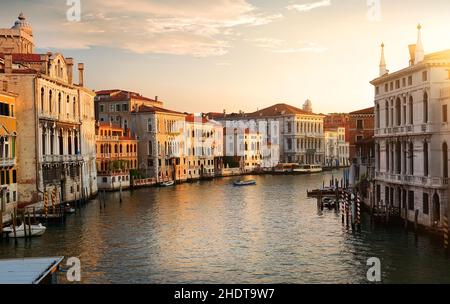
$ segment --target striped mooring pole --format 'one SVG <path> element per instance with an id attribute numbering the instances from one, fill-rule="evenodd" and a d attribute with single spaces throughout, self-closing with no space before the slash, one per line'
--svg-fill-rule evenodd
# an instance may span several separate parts
<path id="1" fill-rule="evenodd" d="M 359 194 L 356 198 L 356 213 L 357 211 L 356 217 L 357 229 L 360 233 L 361 229 L 361 200 L 359 196 Z"/>
<path id="2" fill-rule="evenodd" d="M 345 206 L 346 223 L 347 228 L 348 228 L 350 224 L 349 223 L 349 202 L 351 198 L 349 193 L 347 192 L 346 191 Z"/>
<path id="3" fill-rule="evenodd" d="M 56 207 L 56 188 L 54 188 L 51 195 L 52 203 L 52 207 L 54 211 Z"/>
<path id="4" fill-rule="evenodd" d="M 344 191 L 341 191 L 340 194 L 340 205 L 342 221 L 342 225 L 346 224 L 345 223 L 345 195 Z"/>
<path id="5" fill-rule="evenodd" d="M 48 193 L 47 190 L 44 194 L 44 211 L 46 218 L 48 214 Z"/>
<path id="6" fill-rule="evenodd" d="M 447 251 L 449 248 L 449 228 L 448 217 L 446 216 L 444 216 L 444 220 L 443 224 L 444 228 L 444 247 Z"/>

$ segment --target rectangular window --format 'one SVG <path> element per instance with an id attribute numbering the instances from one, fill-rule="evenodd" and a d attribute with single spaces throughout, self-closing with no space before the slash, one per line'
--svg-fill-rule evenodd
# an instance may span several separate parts
<path id="1" fill-rule="evenodd" d="M 408 191 L 408 208 L 410 211 L 414 211 L 414 191 Z"/>
<path id="2" fill-rule="evenodd" d="M 5 171 L 1 171 L 1 175 L 0 180 L 1 185 L 4 185 L 5 183 Z"/>
<path id="3" fill-rule="evenodd" d="M 375 94 L 378 95 L 379 95 L 379 87 L 376 87 L 375 90 Z"/>
<path id="4" fill-rule="evenodd" d="M 395 84 L 396 88 L 396 89 L 400 89 L 400 80 L 396 80 L 396 86 Z"/>
<path id="5" fill-rule="evenodd" d="M 427 193 L 423 193 L 423 213 L 425 214 L 429 214 L 429 195 Z"/>
<path id="6" fill-rule="evenodd" d="M 100 105 L 99 108 L 99 110 L 101 113 L 104 112 L 104 105 Z"/>
<path id="7" fill-rule="evenodd" d="M 17 183 L 17 171 L 15 170 L 12 171 L 13 180 L 13 184 L 16 183 Z"/>
<path id="8" fill-rule="evenodd" d="M 428 81 L 428 75 L 427 71 L 424 71 L 422 74 L 422 81 Z"/>
<path id="9" fill-rule="evenodd" d="M 402 81 L 402 86 L 405 87 L 406 87 L 406 78 L 403 78 Z"/>
<path id="10" fill-rule="evenodd" d="M 449 122 L 448 121 L 448 112 L 447 105 L 445 104 L 443 105 L 442 106 L 442 121 L 445 123 Z"/>
<path id="11" fill-rule="evenodd" d="M 408 79 L 408 85 L 411 86 L 413 84 L 412 77 L 413 76 L 409 76 Z"/>
<path id="12" fill-rule="evenodd" d="M 122 104 L 122 111 L 127 112 L 128 110 L 128 104 Z"/>
<path id="13" fill-rule="evenodd" d="M 394 84 L 392 81 L 390 84 L 390 90 L 391 92 L 394 88 Z"/>
<path id="14" fill-rule="evenodd" d="M 385 85 L 385 92 L 388 92 L 389 91 L 389 87 L 387 83 Z"/>
<path id="15" fill-rule="evenodd" d="M 6 183 L 7 185 L 10 184 L 10 171 L 5 171 L 6 179 Z"/>
<path id="16" fill-rule="evenodd" d="M 110 105 L 110 112 L 114 112 L 115 108 L 114 105 Z"/>
<path id="17" fill-rule="evenodd" d="M 118 104 L 115 106 L 116 112 L 120 112 L 121 111 L 120 106 L 120 104 Z"/>
<path id="18" fill-rule="evenodd" d="M 363 124 L 363 120 L 362 119 L 358 119 L 357 122 L 357 128 L 358 130 L 362 130 L 364 128 Z"/>

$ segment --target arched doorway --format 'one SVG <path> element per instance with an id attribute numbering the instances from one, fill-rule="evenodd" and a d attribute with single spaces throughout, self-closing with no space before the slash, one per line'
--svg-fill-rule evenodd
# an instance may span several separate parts
<path id="1" fill-rule="evenodd" d="M 433 197 L 433 215 L 432 217 L 433 225 L 438 226 L 440 222 L 441 212 L 440 203 L 440 199 L 437 193 L 435 193 Z"/>

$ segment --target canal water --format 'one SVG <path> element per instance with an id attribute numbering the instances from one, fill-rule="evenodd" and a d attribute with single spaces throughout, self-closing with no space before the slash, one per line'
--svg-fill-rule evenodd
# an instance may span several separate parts
<path id="1" fill-rule="evenodd" d="M 382 283 L 450 283 L 450 260 L 443 252 L 441 240 L 425 235 L 417 236 L 400 228 L 370 227 L 366 218 L 362 233 L 351 232 L 342 227 L 340 216 L 333 211 L 325 211 L 323 215 L 318 214 L 315 200 L 307 200 L 305 191 L 321 186 L 323 181 L 331 179 L 332 172 L 308 176 L 257 176 L 257 185 L 239 188 L 231 186 L 234 178 L 219 179 L 212 181 L 178 185 L 173 188 L 148 188 L 123 193 L 123 200 L 120 204 L 118 193 L 106 194 L 106 207 L 101 209 L 99 200 L 95 200 L 86 205 L 74 215 L 69 216 L 64 224 L 51 224 L 44 236 L 29 241 L 21 240 L 17 243 L 4 241 L 0 245 L 0 258 L 14 258 L 52 256 L 78 257 L 81 261 L 82 283 L 366 283 L 367 259 L 375 256 L 381 260 Z"/>

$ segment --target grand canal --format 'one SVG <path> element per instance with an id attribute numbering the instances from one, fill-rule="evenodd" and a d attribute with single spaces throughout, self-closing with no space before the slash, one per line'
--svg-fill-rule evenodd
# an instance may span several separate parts
<path id="1" fill-rule="evenodd" d="M 257 176 L 258 186 L 236 188 L 232 186 L 232 178 L 218 179 L 214 181 L 179 185 L 173 188 L 147 188 L 123 193 L 123 200 L 120 204 L 118 193 L 107 194 L 104 208 L 100 208 L 99 200 L 92 201 L 75 214 L 68 217 L 65 223 L 50 225 L 46 235 L 31 241 L 19 240 L 17 244 L 12 241 L 0 243 L 0 258 L 10 258 L 59 255 L 80 258 L 82 266 L 82 283 L 366 283 L 367 259 L 371 257 L 380 257 L 382 270 L 382 281 L 386 283 L 450 283 L 450 259 L 443 254 L 441 240 L 424 235 L 417 236 L 400 228 L 372 227 L 365 220 L 362 233 L 351 232 L 342 227 L 339 215 L 332 211 L 327 211 L 322 215 L 318 214 L 315 201 L 306 199 L 306 190 L 316 188 L 331 177 L 331 172 L 309 176 Z"/>

